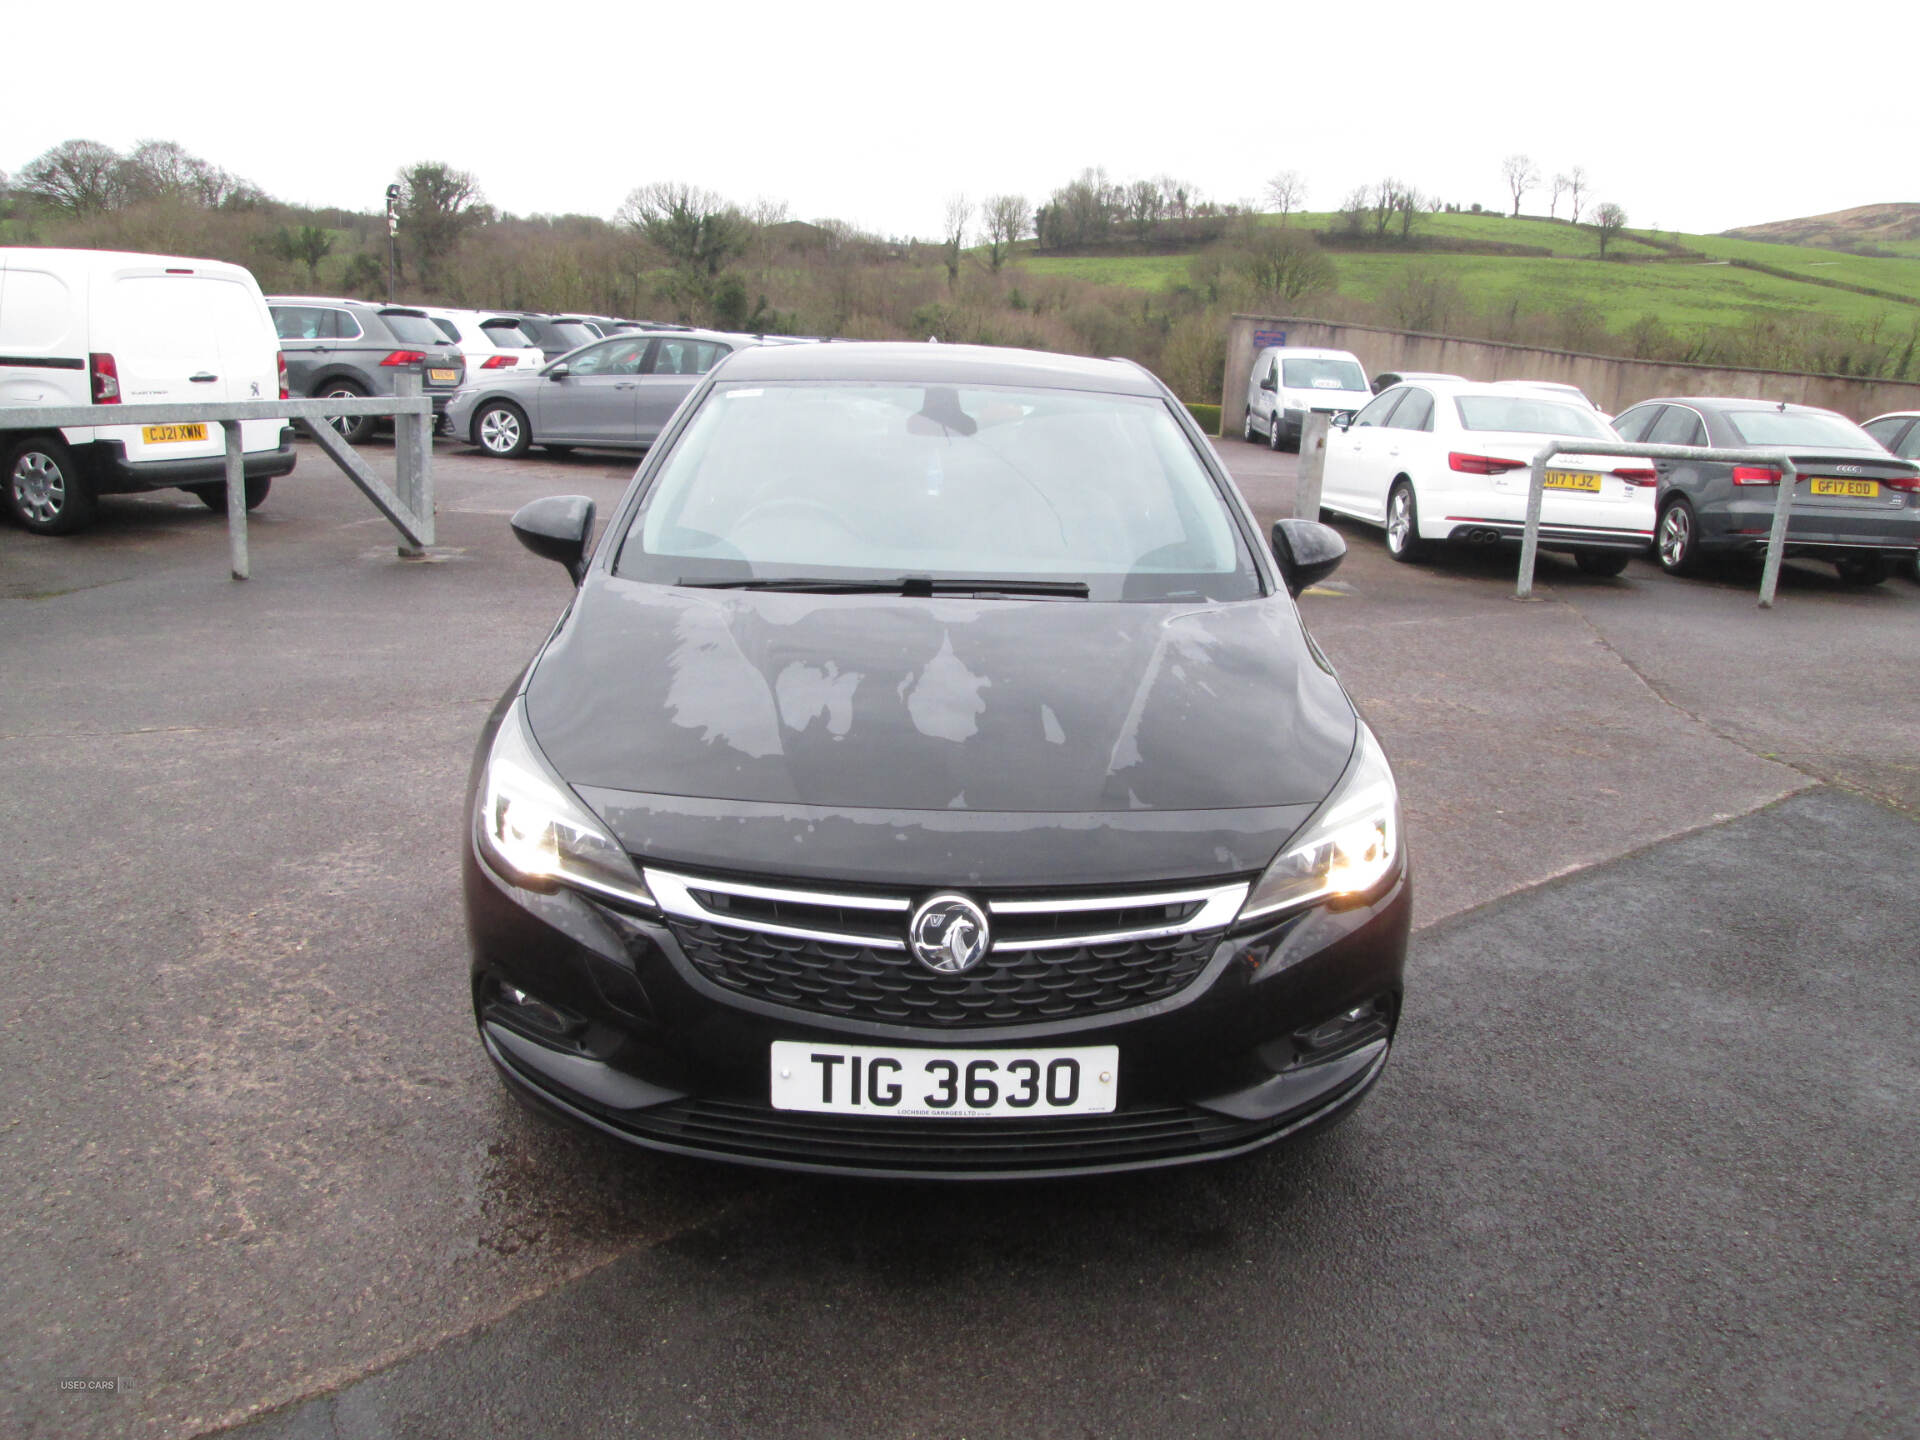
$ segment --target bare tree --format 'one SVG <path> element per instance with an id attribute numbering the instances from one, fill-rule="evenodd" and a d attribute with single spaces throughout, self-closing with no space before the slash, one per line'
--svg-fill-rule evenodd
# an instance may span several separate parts
<path id="1" fill-rule="evenodd" d="M 1276 174 L 1268 180 L 1266 187 L 1267 198 L 1279 215 L 1284 226 L 1289 215 L 1304 204 L 1307 192 L 1306 182 L 1297 170 L 1284 170 Z"/>
<path id="2" fill-rule="evenodd" d="M 1176 220 L 1185 220 L 1191 217 L 1202 203 L 1198 191 L 1190 183 L 1164 174 L 1156 182 L 1161 191 L 1165 214 Z"/>
<path id="3" fill-rule="evenodd" d="M 1588 178 L 1583 166 L 1576 165 L 1567 173 L 1566 181 L 1570 202 L 1570 223 L 1578 225 L 1582 206 L 1582 197 L 1588 186 Z"/>
<path id="4" fill-rule="evenodd" d="M 1394 198 L 1394 207 L 1399 219 L 1400 234 L 1403 241 L 1409 240 L 1416 223 L 1423 211 L 1432 207 L 1429 199 L 1414 186 L 1402 186 Z"/>
<path id="5" fill-rule="evenodd" d="M 1569 177 L 1564 173 L 1556 173 L 1550 184 L 1550 196 L 1549 219 L 1557 218 L 1557 205 L 1561 197 L 1569 188 Z"/>
<path id="6" fill-rule="evenodd" d="M 1598 206 L 1595 213 L 1594 224 L 1598 238 L 1600 258 L 1604 259 L 1610 239 L 1625 227 L 1628 217 L 1623 208 L 1612 202 L 1605 202 Z"/>
<path id="7" fill-rule="evenodd" d="M 1365 185 L 1351 190 L 1342 203 L 1339 213 L 1343 230 L 1350 234 L 1357 235 L 1364 233 L 1366 219 L 1373 206 L 1372 190 Z"/>
<path id="8" fill-rule="evenodd" d="M 1258 297 L 1278 297 L 1290 300 L 1309 294 L 1334 289 L 1338 273 L 1331 258 L 1324 254 L 1310 234 L 1272 227 L 1248 225 L 1230 260 L 1231 267 L 1248 282 Z"/>
<path id="9" fill-rule="evenodd" d="M 308 271 L 310 284 L 317 288 L 319 263 L 333 251 L 334 240 L 324 228 L 313 225 L 305 225 L 297 229 L 281 228 L 272 241 L 273 250 L 283 259 L 303 263 Z"/>
<path id="10" fill-rule="evenodd" d="M 1523 153 L 1516 153 L 1505 158 L 1502 163 L 1502 174 L 1512 196 L 1513 204 L 1512 216 L 1518 217 L 1523 195 L 1538 183 L 1539 175 L 1530 158 Z"/>
<path id="11" fill-rule="evenodd" d="M 997 274 L 1013 245 L 1025 236 L 1030 228 L 1030 210 L 1023 195 L 993 195 L 981 205 L 981 223 L 987 239 L 990 269 Z"/>
<path id="12" fill-rule="evenodd" d="M 744 219 L 756 229 L 763 229 L 789 221 L 791 217 L 788 201 L 761 196 L 756 198 L 745 210 Z"/>
<path id="13" fill-rule="evenodd" d="M 738 209 L 715 193 L 679 182 L 655 182 L 632 190 L 616 214 L 616 221 L 642 236 L 688 273 L 709 282 L 747 245 L 749 224 Z"/>
<path id="14" fill-rule="evenodd" d="M 28 163 L 18 176 L 18 189 L 45 203 L 77 217 L 100 213 L 117 207 L 121 201 L 120 156 L 112 148 L 95 141 L 77 139 L 63 142 Z"/>
<path id="15" fill-rule="evenodd" d="M 1152 180 L 1139 180 L 1126 187 L 1124 204 L 1127 219 L 1133 225 L 1136 239 L 1143 243 L 1151 239 L 1166 212 L 1166 200 L 1160 182 Z"/>
<path id="16" fill-rule="evenodd" d="M 945 201 L 942 240 L 943 258 L 947 270 L 950 289 L 957 284 L 967 226 L 971 213 L 971 205 L 964 193 L 955 193 Z"/>

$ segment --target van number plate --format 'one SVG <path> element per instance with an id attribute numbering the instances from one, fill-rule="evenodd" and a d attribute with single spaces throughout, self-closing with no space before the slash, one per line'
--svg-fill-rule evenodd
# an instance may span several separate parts
<path id="1" fill-rule="evenodd" d="M 203 423 L 188 424 L 154 425 L 142 427 L 143 441 L 148 444 L 158 444 L 203 441 L 207 438 L 207 426 Z"/>

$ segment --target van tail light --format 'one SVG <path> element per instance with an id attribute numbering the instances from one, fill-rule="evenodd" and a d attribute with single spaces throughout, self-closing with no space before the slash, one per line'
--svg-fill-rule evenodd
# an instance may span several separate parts
<path id="1" fill-rule="evenodd" d="M 96 352 L 89 355 L 89 363 L 92 403 L 99 405 L 121 404 L 121 392 L 116 362 L 113 355 L 109 353 Z"/>
<path id="2" fill-rule="evenodd" d="M 1528 468 L 1529 462 L 1504 458 L 1458 452 L 1451 452 L 1448 457 L 1450 468 L 1457 472 L 1481 475 L 1498 475 L 1514 469 Z"/>
<path id="3" fill-rule="evenodd" d="M 1614 469 L 1611 473 L 1625 481 L 1630 485 L 1641 487 L 1652 486 L 1657 483 L 1657 471 L 1651 467 L 1632 467 L 1622 466 Z"/>
<path id="4" fill-rule="evenodd" d="M 480 368 L 489 370 L 496 369 L 509 368 L 515 366 L 519 357 L 501 354 L 497 354 L 487 359 Z"/>
<path id="5" fill-rule="evenodd" d="M 1781 471 L 1768 467 L 1739 465 L 1733 468 L 1731 477 L 1734 484 L 1742 486 L 1764 486 L 1777 485 L 1781 477 Z"/>
<path id="6" fill-rule="evenodd" d="M 283 352 L 276 352 L 278 388 L 278 398 L 282 400 L 290 399 L 287 362 Z"/>
<path id="7" fill-rule="evenodd" d="M 394 350 L 378 363 L 384 367 L 396 367 L 418 364 L 426 360 L 426 353 L 415 350 Z"/>

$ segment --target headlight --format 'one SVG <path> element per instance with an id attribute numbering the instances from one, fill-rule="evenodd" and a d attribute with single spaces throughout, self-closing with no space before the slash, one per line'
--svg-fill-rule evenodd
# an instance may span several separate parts
<path id="1" fill-rule="evenodd" d="M 1397 791 L 1388 763 L 1371 731 L 1361 723 L 1357 753 L 1333 793 L 1260 877 L 1242 910 L 1242 920 L 1296 907 L 1325 898 L 1365 894 L 1381 883 L 1397 864 L 1400 845 L 1401 820 Z"/>
<path id="2" fill-rule="evenodd" d="M 626 852 L 541 758 L 527 730 L 521 702 L 517 700 L 504 715 L 493 742 L 481 788 L 480 834 L 489 853 L 510 871 L 530 879 L 562 882 L 631 903 L 654 904 L 644 882 Z"/>

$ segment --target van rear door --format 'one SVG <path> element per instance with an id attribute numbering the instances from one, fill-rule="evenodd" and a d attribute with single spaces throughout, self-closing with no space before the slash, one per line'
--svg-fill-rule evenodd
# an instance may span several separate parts
<path id="1" fill-rule="evenodd" d="M 276 334 L 252 277 L 238 266 L 190 261 L 179 265 L 139 264 L 117 269 L 94 288 L 93 327 L 96 348 L 115 356 L 123 404 L 192 403 L 278 398 Z M 214 457 L 224 453 L 224 428 L 219 422 L 185 422 L 171 425 L 114 427 L 100 437 L 122 440 L 130 463 Z M 242 437 L 247 450 L 276 448 L 281 421 L 245 421 Z"/>

